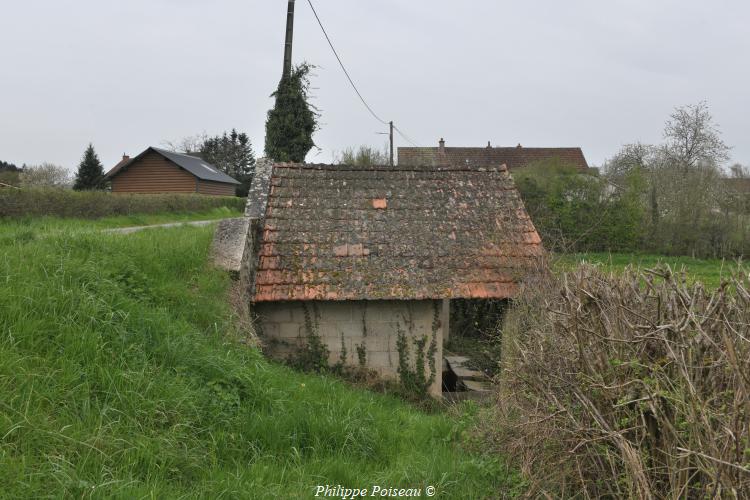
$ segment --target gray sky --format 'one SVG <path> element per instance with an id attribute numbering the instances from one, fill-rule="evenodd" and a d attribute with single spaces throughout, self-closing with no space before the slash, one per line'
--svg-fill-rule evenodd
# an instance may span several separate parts
<path id="1" fill-rule="evenodd" d="M 750 37 L 747 32 L 750 5 L 748 1 L 644 0 L 503 1 L 491 0 L 315 0 L 314 4 L 354 80 L 375 111 L 387 120 L 391 119 L 419 145 L 434 146 L 442 135 L 450 146 L 494 145 L 581 146 L 589 162 L 598 165 L 628 141 L 659 142 L 664 122 L 674 106 L 707 100 L 735 160 L 750 165 L 748 122 L 750 107 Z M 124 153 L 136 154 L 148 146 L 203 132 L 214 134 L 233 127 L 248 132 L 258 155 L 263 149 L 265 116 L 281 72 L 286 0 L 0 0 L 0 160 L 31 164 L 47 161 L 74 168 L 88 142 L 93 142 L 107 169 Z M 318 66 L 313 82 L 315 103 L 322 111 L 321 129 L 314 138 L 323 151 L 310 153 L 307 161 L 330 162 L 334 153 L 351 144 L 384 145 L 383 128 L 365 110 L 343 76 L 305 0 L 297 0 L 294 62 L 305 60 Z"/>

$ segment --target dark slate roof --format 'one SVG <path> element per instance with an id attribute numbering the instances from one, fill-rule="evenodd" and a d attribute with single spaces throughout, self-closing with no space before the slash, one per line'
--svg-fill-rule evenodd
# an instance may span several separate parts
<path id="1" fill-rule="evenodd" d="M 182 154 L 153 147 L 149 147 L 143 152 L 137 156 L 126 161 L 121 161 L 106 174 L 105 178 L 110 178 L 118 173 L 141 158 L 147 153 L 152 151 L 157 153 L 171 161 L 181 168 L 202 180 L 233 184 L 241 184 L 238 181 L 221 171 L 216 167 L 197 156 L 189 154 Z"/>
<path id="2" fill-rule="evenodd" d="M 445 166 L 451 165 L 458 166 L 487 166 L 504 164 L 511 170 L 526 166 L 533 162 L 558 158 L 561 162 L 568 163 L 582 171 L 586 171 L 589 167 L 581 149 L 577 147 L 563 147 L 547 148 L 523 147 L 519 145 L 515 147 L 447 147 L 442 148 L 436 147 L 398 147 L 398 166 L 424 165 Z"/>
<path id="3" fill-rule="evenodd" d="M 321 165 L 275 164 L 266 180 L 269 196 L 259 228 L 259 248 L 253 295 L 255 301 L 475 298 L 507 298 L 514 295 L 521 280 L 541 268 L 543 252 L 540 239 L 506 168 L 430 167 L 360 167 Z M 259 176 L 255 188 L 264 181 Z"/>

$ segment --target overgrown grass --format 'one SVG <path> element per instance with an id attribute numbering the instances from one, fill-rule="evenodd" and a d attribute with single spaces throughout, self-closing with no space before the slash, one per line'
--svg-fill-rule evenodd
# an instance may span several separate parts
<path id="1" fill-rule="evenodd" d="M 374 485 L 422 487 L 434 484 L 441 498 L 484 498 L 517 487 L 517 481 L 496 458 L 464 451 L 458 443 L 469 421 L 422 413 L 394 398 L 355 390 L 330 377 L 300 374 L 266 361 L 257 351 L 230 342 L 234 327 L 226 300 L 228 276 L 206 264 L 212 229 L 187 227 L 123 235 L 64 231 L 50 236 L 33 228 L 0 241 L 0 490 L 5 497 L 230 498 L 312 497 L 318 484 L 366 487 Z"/>
<path id="2" fill-rule="evenodd" d="M 553 269 L 560 272 L 565 271 L 573 271 L 583 262 L 596 266 L 606 273 L 620 274 L 626 267 L 631 266 L 637 269 L 652 269 L 661 264 L 667 264 L 677 273 L 684 271 L 688 282 L 700 281 L 708 288 L 718 287 L 723 279 L 729 278 L 733 273 L 738 271 L 738 263 L 732 260 L 710 259 L 697 259 L 689 257 L 671 257 L 658 255 L 617 253 L 578 253 L 556 255 L 553 261 Z M 743 266 L 744 272 L 750 272 L 750 266 L 746 262 Z"/>

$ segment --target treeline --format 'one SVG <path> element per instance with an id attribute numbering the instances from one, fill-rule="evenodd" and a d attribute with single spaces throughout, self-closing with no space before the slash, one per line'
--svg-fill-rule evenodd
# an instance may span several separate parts
<path id="1" fill-rule="evenodd" d="M 656 145 L 628 144 L 603 166 L 601 175 L 584 175 L 554 159 L 512 172 L 530 214 L 548 249 L 559 252 L 612 251 L 640 251 L 674 255 L 732 258 L 750 254 L 750 189 L 750 173 L 747 168 L 735 164 L 726 173 L 721 167 L 729 158 L 729 148 L 722 140 L 705 103 L 676 108 L 664 129 L 665 143 Z"/>

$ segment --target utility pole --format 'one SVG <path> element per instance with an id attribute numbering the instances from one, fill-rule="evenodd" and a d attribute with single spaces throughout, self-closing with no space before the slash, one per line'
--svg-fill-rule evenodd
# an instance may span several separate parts
<path id="1" fill-rule="evenodd" d="M 285 44 L 284 57 L 283 78 L 287 77 L 291 74 L 292 56 L 293 37 L 294 17 L 295 0 L 288 0 L 288 8 L 286 30 Z"/>
<path id="2" fill-rule="evenodd" d="M 394 128 L 393 121 L 390 121 L 389 123 L 390 131 L 389 129 L 390 149 L 390 166 L 393 167 L 394 165 L 394 149 L 393 134 Z"/>

